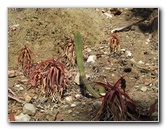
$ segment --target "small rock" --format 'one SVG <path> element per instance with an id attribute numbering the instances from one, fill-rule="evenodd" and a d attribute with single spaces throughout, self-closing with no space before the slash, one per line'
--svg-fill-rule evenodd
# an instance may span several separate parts
<path id="1" fill-rule="evenodd" d="M 100 93 L 101 96 L 105 96 L 107 94 L 105 93 Z"/>
<path id="2" fill-rule="evenodd" d="M 80 85 L 80 78 L 79 80 L 80 75 L 79 72 L 78 72 L 75 77 L 74 82 L 75 83 L 78 85 Z"/>
<path id="3" fill-rule="evenodd" d="M 104 53 L 104 55 L 109 55 L 110 53 L 106 51 L 102 53 Z"/>
<path id="4" fill-rule="evenodd" d="M 21 85 L 19 88 L 20 91 L 23 91 L 24 89 Z"/>
<path id="5" fill-rule="evenodd" d="M 77 99 L 81 98 L 81 95 L 80 94 L 76 94 L 75 97 Z"/>
<path id="6" fill-rule="evenodd" d="M 104 46 L 100 46 L 102 47 L 99 47 L 99 49 L 104 49 Z"/>
<path id="7" fill-rule="evenodd" d="M 153 117 L 157 117 L 158 116 L 158 112 L 156 112 L 152 113 L 152 115 Z"/>
<path id="8" fill-rule="evenodd" d="M 137 63 L 139 64 L 143 64 L 145 63 L 141 60 Z"/>
<path id="9" fill-rule="evenodd" d="M 96 109 L 97 109 L 101 106 L 102 102 L 103 101 L 95 101 L 93 104 L 93 105 L 95 108 Z"/>
<path id="10" fill-rule="evenodd" d="M 92 55 L 88 57 L 87 62 L 90 63 L 88 62 L 94 63 L 95 62 L 97 58 L 96 55 Z"/>
<path id="11" fill-rule="evenodd" d="M 136 62 L 133 58 L 129 60 L 132 61 L 130 62 L 136 63 Z"/>
<path id="12" fill-rule="evenodd" d="M 144 65 L 148 66 L 151 64 L 147 63 Z"/>
<path id="13" fill-rule="evenodd" d="M 29 94 L 25 94 L 24 97 L 26 103 L 29 103 L 30 102 L 32 98 Z"/>
<path id="14" fill-rule="evenodd" d="M 151 83 L 148 85 L 151 87 L 154 85 Z"/>
<path id="15" fill-rule="evenodd" d="M 112 77 L 116 76 L 114 75 L 116 74 L 111 74 Z"/>
<path id="16" fill-rule="evenodd" d="M 89 48 L 85 49 L 88 51 L 86 52 L 90 52 L 93 51 Z"/>
<path id="17" fill-rule="evenodd" d="M 126 51 L 126 57 L 132 57 L 132 53 L 130 51 Z"/>
<path id="18" fill-rule="evenodd" d="M 74 113 L 79 114 L 81 113 L 77 111 Z"/>
<path id="19" fill-rule="evenodd" d="M 69 115 L 71 112 L 72 114 L 72 110 L 68 110 Z"/>
<path id="20" fill-rule="evenodd" d="M 86 75 L 86 79 L 90 79 L 91 76 L 86 74 L 85 77 Z"/>
<path id="21" fill-rule="evenodd" d="M 18 88 L 22 85 L 18 84 L 17 84 L 13 87 Z"/>
<path id="22" fill-rule="evenodd" d="M 16 71 L 14 70 L 8 70 L 8 77 L 11 78 L 16 76 Z"/>
<path id="23" fill-rule="evenodd" d="M 72 97 L 71 96 L 67 96 L 65 99 L 67 103 L 68 101 L 68 103 L 72 102 Z"/>
<path id="24" fill-rule="evenodd" d="M 125 49 L 121 49 L 120 51 L 122 54 L 125 53 L 126 50 Z"/>
<path id="25" fill-rule="evenodd" d="M 135 88 L 139 88 L 139 86 L 134 86 Z"/>
<path id="26" fill-rule="evenodd" d="M 75 107 L 77 105 L 74 103 L 70 105 L 72 106 L 70 107 Z"/>
<path id="27" fill-rule="evenodd" d="M 105 67 L 106 70 L 110 70 L 112 68 L 108 67 Z"/>
<path id="28" fill-rule="evenodd" d="M 63 108 L 68 109 L 69 107 L 69 105 L 63 105 Z"/>
<path id="29" fill-rule="evenodd" d="M 147 86 L 146 88 L 145 86 L 141 88 L 141 91 L 146 92 L 147 90 Z"/>
<path id="30" fill-rule="evenodd" d="M 23 113 L 30 115 L 34 115 L 36 111 L 36 109 L 34 105 L 29 103 L 26 103 L 23 107 Z"/>
<path id="31" fill-rule="evenodd" d="M 18 121 L 29 121 L 30 120 L 30 116 L 27 114 L 25 114 L 21 113 L 20 115 L 16 116 L 15 115 L 15 120 Z"/>

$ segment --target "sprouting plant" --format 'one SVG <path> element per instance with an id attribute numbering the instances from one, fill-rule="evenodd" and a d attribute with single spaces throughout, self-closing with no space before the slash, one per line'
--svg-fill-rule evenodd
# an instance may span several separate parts
<path id="1" fill-rule="evenodd" d="M 109 43 L 110 48 L 110 52 L 115 52 L 115 53 L 120 51 L 120 39 L 117 34 L 118 33 L 113 32 L 115 33 L 111 33 L 110 37 L 111 35 L 110 40 L 110 45 Z"/>
<path id="2" fill-rule="evenodd" d="M 137 110 L 138 106 L 140 109 L 140 106 L 133 101 L 125 92 L 126 85 L 126 81 L 123 76 L 113 85 L 115 86 L 110 85 L 106 80 L 106 83 L 96 82 L 95 83 L 104 87 L 106 90 L 107 91 L 105 96 L 103 97 L 102 98 L 102 105 L 97 109 L 97 113 L 94 119 L 96 122 L 96 120 L 109 121 L 119 121 L 138 120 L 141 115 Z M 154 109 L 156 102 L 150 106 L 150 108 L 143 111 L 147 113 L 147 116 L 154 112 L 155 108 Z M 121 84 L 121 89 L 120 87 Z"/>
<path id="3" fill-rule="evenodd" d="M 99 93 L 97 93 L 87 81 L 86 77 L 85 76 L 85 72 L 83 62 L 82 45 L 81 37 L 80 33 L 76 33 L 75 37 L 75 41 L 76 45 L 75 44 L 76 48 L 76 54 L 77 64 L 79 69 L 80 77 L 79 77 L 81 85 L 83 86 L 83 92 L 86 92 L 86 89 L 94 98 L 98 98 L 100 97 Z"/>

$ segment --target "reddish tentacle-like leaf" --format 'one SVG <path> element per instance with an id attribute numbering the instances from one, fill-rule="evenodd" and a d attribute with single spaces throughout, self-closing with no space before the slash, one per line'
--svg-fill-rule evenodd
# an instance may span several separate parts
<path id="1" fill-rule="evenodd" d="M 124 98 L 123 100 L 122 95 L 120 91 L 118 90 L 120 89 L 116 90 L 117 92 L 116 93 L 119 100 L 121 109 L 122 109 L 122 113 L 126 112 L 125 111 L 125 107 Z"/>

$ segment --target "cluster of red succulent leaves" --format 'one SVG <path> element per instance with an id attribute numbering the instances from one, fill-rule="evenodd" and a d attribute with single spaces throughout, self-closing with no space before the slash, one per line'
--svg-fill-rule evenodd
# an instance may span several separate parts
<path id="1" fill-rule="evenodd" d="M 141 114 L 137 109 L 140 108 L 144 109 L 145 108 L 135 103 L 129 96 L 125 91 L 126 85 L 126 81 L 124 78 L 124 76 L 123 76 L 113 85 L 115 86 L 110 85 L 106 80 L 106 83 L 96 82 L 95 83 L 99 85 L 104 87 L 106 90 L 107 91 L 104 97 L 100 98 L 102 101 L 102 105 L 97 109 L 97 113 L 94 119 L 95 120 L 110 121 L 134 121 L 141 120 L 141 117 L 149 117 L 155 110 L 155 108 L 157 101 L 153 104 L 147 109 L 144 110 L 144 113 Z M 121 89 L 120 87 L 121 85 Z"/>
<path id="2" fill-rule="evenodd" d="M 64 64 L 60 62 L 63 57 L 59 57 L 56 61 L 54 58 L 45 60 L 46 61 L 42 61 L 39 63 L 35 63 L 32 58 L 32 54 L 33 56 L 34 54 L 25 44 L 24 47 L 20 49 L 20 53 L 18 59 L 18 65 L 22 67 L 24 76 L 28 77 L 29 79 L 26 86 L 30 85 L 34 87 L 36 93 L 36 88 L 40 86 L 40 90 L 44 92 L 47 96 L 51 94 L 53 95 L 57 93 L 60 93 L 59 96 L 60 94 L 59 98 L 61 98 L 63 92 L 66 88 L 67 84 L 67 80 L 68 81 L 65 75 Z"/>

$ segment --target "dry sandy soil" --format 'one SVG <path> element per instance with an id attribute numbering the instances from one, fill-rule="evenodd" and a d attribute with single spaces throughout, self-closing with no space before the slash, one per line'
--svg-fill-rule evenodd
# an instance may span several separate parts
<path id="1" fill-rule="evenodd" d="M 126 90 L 130 97 L 135 101 L 146 108 L 147 108 L 157 100 L 159 95 L 158 64 L 159 55 L 158 50 L 158 9 L 131 9 L 93 8 L 63 8 L 65 9 L 43 8 L 40 9 L 36 8 L 8 8 L 8 71 L 10 72 L 15 71 L 15 76 L 9 75 L 8 82 L 8 87 L 12 89 L 16 93 L 16 97 L 20 97 L 23 101 L 27 96 L 31 97 L 29 103 L 35 107 L 35 114 L 28 115 L 29 121 L 54 121 L 58 120 L 69 121 L 91 121 L 95 115 L 95 110 L 93 98 L 82 95 L 78 84 L 70 80 L 71 88 L 65 94 L 60 103 L 54 102 L 50 99 L 35 93 L 33 88 L 26 90 L 26 83 L 29 78 L 24 77 L 21 70 L 18 66 L 18 51 L 25 43 L 35 54 L 35 61 L 38 62 L 52 57 L 52 53 L 57 58 L 58 56 L 63 55 L 63 47 L 66 42 L 66 37 L 69 37 L 79 31 L 83 40 L 84 52 L 87 56 L 105 53 L 102 56 L 97 58 L 94 63 L 88 63 L 85 60 L 85 69 L 89 82 L 98 81 L 104 82 L 103 77 L 106 77 L 109 83 L 113 84 L 123 75 L 128 75 L 125 77 L 127 86 Z M 118 33 L 120 39 L 121 51 L 120 55 L 114 55 L 110 54 L 109 45 L 109 39 L 108 37 L 113 29 L 125 26 L 145 17 L 147 19 L 143 22 Z M 23 107 L 25 104 L 20 103 L 12 99 L 8 99 L 8 117 L 10 121 L 9 112 L 12 110 L 15 116 L 19 116 L 22 112 L 25 116 L 27 114 L 23 111 Z M 148 121 L 157 121 L 159 116 L 158 113 L 158 104 L 157 104 L 154 112 L 151 117 L 145 119 Z M 78 71 L 78 67 L 74 67 L 75 75 Z M 112 16 L 106 16 L 104 12 Z"/>

